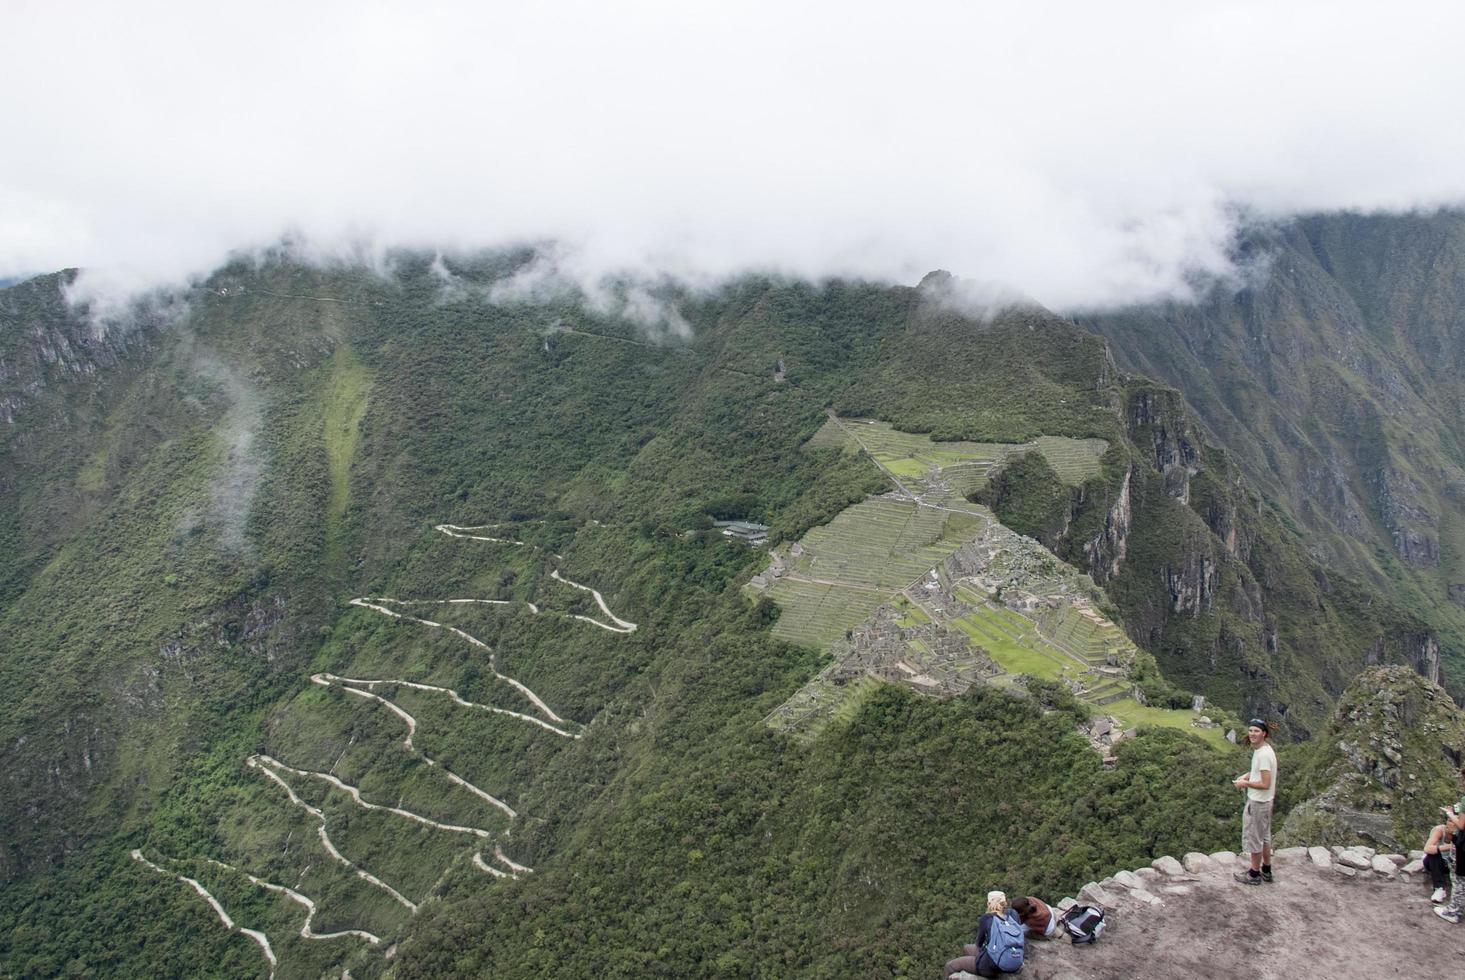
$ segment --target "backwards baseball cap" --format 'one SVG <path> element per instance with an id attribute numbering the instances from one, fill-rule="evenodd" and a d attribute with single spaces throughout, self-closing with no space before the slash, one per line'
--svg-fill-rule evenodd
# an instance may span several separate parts
<path id="1" fill-rule="evenodd" d="M 1266 734 L 1270 735 L 1270 727 L 1267 722 L 1261 719 L 1253 718 L 1248 723 L 1249 727 L 1256 727 L 1262 729 Z"/>

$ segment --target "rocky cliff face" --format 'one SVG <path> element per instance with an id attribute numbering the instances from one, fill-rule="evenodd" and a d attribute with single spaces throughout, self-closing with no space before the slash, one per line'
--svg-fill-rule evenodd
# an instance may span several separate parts
<path id="1" fill-rule="evenodd" d="M 108 325 L 87 315 L 86 309 L 71 306 L 64 291 L 75 280 L 75 269 L 36 278 L 0 292 L 0 424 L 14 428 L 18 414 L 41 401 L 59 385 L 94 384 L 106 369 L 114 367 L 135 349 L 147 347 L 152 331 L 168 318 L 162 311 L 141 309 L 126 323 Z"/>
<path id="2" fill-rule="evenodd" d="M 1217 284 L 1199 304 L 1166 304 L 1083 318 L 1084 324 L 1106 338 L 1120 366 L 1179 388 L 1215 442 L 1227 449 L 1261 495 L 1304 534 L 1313 555 L 1425 615 L 1442 640 L 1445 679 L 1465 691 L 1465 506 L 1464 483 L 1465 384 L 1461 371 L 1465 332 L 1465 214 L 1455 212 L 1401 216 L 1328 215 L 1252 230 L 1238 245 L 1238 257 L 1252 268 L 1244 282 Z"/>
<path id="3" fill-rule="evenodd" d="M 1071 493 L 1069 514 L 1039 536 L 1052 550 L 1085 568 L 1118 604 L 1132 639 L 1155 655 L 1166 675 L 1180 685 L 1205 692 L 1237 711 L 1287 718 L 1293 736 L 1302 737 L 1325 722 L 1336 699 L 1359 669 L 1369 664 L 1406 664 L 1432 680 L 1439 678 L 1440 646 L 1434 630 L 1384 597 L 1370 594 L 1308 553 L 1308 540 L 1250 488 L 1245 476 L 1229 455 L 1211 443 L 1180 392 L 1133 378 L 1120 387 L 1116 406 L 1124 425 L 1125 444 L 1112 452 L 1104 476 Z"/>

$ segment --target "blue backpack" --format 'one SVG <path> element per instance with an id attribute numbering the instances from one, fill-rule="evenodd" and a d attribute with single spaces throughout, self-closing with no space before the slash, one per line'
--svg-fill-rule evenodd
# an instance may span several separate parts
<path id="1" fill-rule="evenodd" d="M 988 939 L 984 949 L 987 957 L 998 970 L 1005 973 L 1015 973 L 1021 970 L 1024 961 L 1025 949 L 1025 929 L 1019 920 L 1015 912 L 1009 909 L 1003 916 L 996 916 L 991 920 Z"/>

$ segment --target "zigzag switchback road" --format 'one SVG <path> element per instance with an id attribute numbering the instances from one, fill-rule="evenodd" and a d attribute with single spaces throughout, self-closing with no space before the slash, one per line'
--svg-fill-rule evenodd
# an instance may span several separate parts
<path id="1" fill-rule="evenodd" d="M 312 930 L 311 923 L 317 910 L 317 903 L 305 895 L 293 889 L 265 880 L 226 863 L 212 859 L 207 859 L 207 863 L 220 868 L 241 874 L 257 886 L 283 895 L 306 909 L 307 915 L 298 934 L 305 940 L 331 940 L 341 938 L 358 937 L 374 945 L 380 945 L 381 938 L 364 930 L 350 929 L 327 933 L 317 933 Z"/>
<path id="2" fill-rule="evenodd" d="M 517 812 L 500 800 L 449 770 L 417 749 L 412 743 L 417 723 L 414 717 L 392 701 L 369 690 L 364 691 L 349 684 L 362 683 L 369 688 L 379 683 L 393 683 L 377 681 L 355 682 L 329 674 L 316 674 L 311 677 L 312 682 L 326 687 L 339 686 L 348 693 L 381 703 L 406 723 L 409 731 L 403 742 L 404 747 L 422 759 L 429 766 L 438 768 L 451 780 L 502 811 L 512 819 L 517 817 Z"/>
<path id="3" fill-rule="evenodd" d="M 400 904 L 415 913 L 418 906 L 382 880 L 360 868 L 341 853 L 330 839 L 327 829 L 327 819 L 323 811 L 307 803 L 297 795 L 289 783 L 261 761 L 261 757 L 256 755 L 246 760 L 249 766 L 261 772 L 285 790 L 292 804 L 307 811 L 319 821 L 318 836 L 327 852 L 337 861 L 349 868 L 361 879 L 384 891 Z"/>

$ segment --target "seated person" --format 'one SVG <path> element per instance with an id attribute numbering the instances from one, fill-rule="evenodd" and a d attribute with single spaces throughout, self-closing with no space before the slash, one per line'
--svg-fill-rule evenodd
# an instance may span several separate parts
<path id="1" fill-rule="evenodd" d="M 1057 929 L 1058 917 L 1047 904 L 1035 897 L 1028 896 L 1016 898 L 1010 907 L 1017 913 L 1029 936 L 1051 937 Z"/>
<path id="2" fill-rule="evenodd" d="M 1424 868 L 1429 874 L 1434 891 L 1431 896 L 1431 901 L 1436 904 L 1444 903 L 1449 895 L 1449 870 L 1446 863 L 1451 844 L 1452 825 L 1448 822 L 1433 827 L 1424 844 L 1425 856 L 1423 860 Z"/>
<path id="3" fill-rule="evenodd" d="M 1451 885 L 1448 904 L 1439 906 L 1434 909 L 1435 914 L 1445 921 L 1457 924 L 1462 921 L 1462 898 L 1459 878 L 1465 875 L 1465 795 L 1456 806 L 1442 808 L 1447 821 L 1440 830 L 1440 836 L 1436 844 L 1435 857 L 1438 864 L 1429 861 L 1429 851 L 1426 847 L 1426 865 L 1436 864 L 1431 869 L 1432 881 L 1437 881 L 1435 868 L 1442 864 Z M 1441 890 L 1437 885 L 1433 898 L 1437 902 L 1442 901 Z M 1436 834 L 1432 831 L 1429 840 L 1435 840 Z"/>
<path id="4" fill-rule="evenodd" d="M 966 955 L 950 960 L 945 967 L 942 977 L 949 978 L 957 972 L 967 972 L 989 980 L 1001 976 L 1004 972 L 992 959 L 988 951 L 994 928 L 1003 929 L 1003 925 L 997 922 L 1001 919 L 1015 938 L 1015 944 L 1020 949 L 1022 944 L 1023 930 L 1017 915 L 1009 906 L 1004 892 L 994 890 L 987 894 L 987 912 L 980 917 L 975 944 L 964 945 Z"/>

